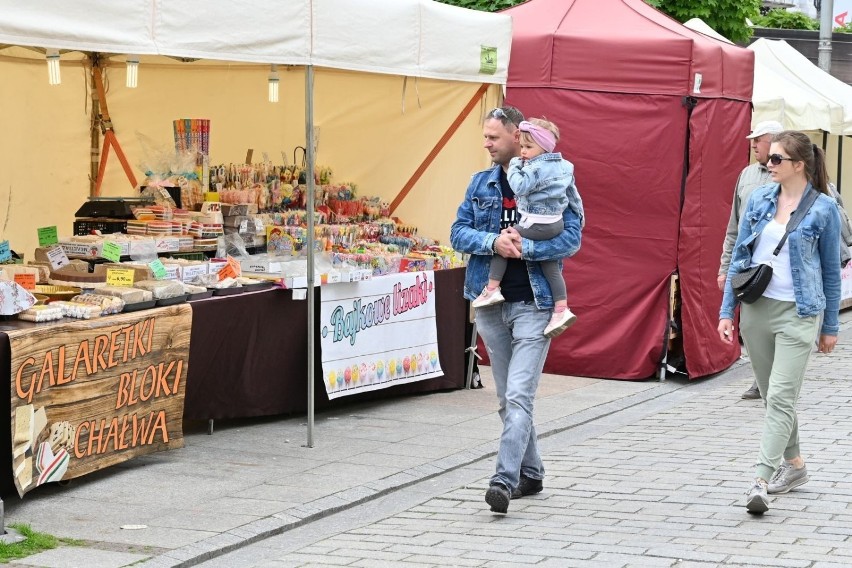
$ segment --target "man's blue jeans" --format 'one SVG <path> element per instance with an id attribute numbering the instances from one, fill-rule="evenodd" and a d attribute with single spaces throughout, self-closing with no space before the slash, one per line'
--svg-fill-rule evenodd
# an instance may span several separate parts
<path id="1" fill-rule="evenodd" d="M 499 414 L 503 423 L 495 474 L 491 479 L 491 483 L 500 483 L 511 491 L 518 486 L 520 475 L 535 479 L 544 479 L 544 469 L 538 450 L 533 418 L 534 398 L 550 343 L 543 333 L 552 313 L 550 309 L 540 310 L 531 302 L 507 302 L 496 305 L 476 309 L 476 322 L 478 332 L 484 340 L 489 356 L 499 404 Z"/>

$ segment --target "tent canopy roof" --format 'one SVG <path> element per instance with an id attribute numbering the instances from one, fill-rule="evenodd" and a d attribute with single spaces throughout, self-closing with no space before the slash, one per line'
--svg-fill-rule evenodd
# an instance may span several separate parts
<path id="1" fill-rule="evenodd" d="M 514 21 L 513 58 L 509 79 L 513 87 L 546 86 L 584 90 L 648 94 L 690 95 L 700 97 L 724 97 L 742 100 L 751 99 L 753 55 L 744 49 L 706 36 L 689 29 L 654 9 L 641 0 L 533 0 L 503 12 L 511 15 Z M 700 85 L 696 90 L 696 74 L 701 74 Z"/>
<path id="2" fill-rule="evenodd" d="M 0 0 L 0 44 L 108 53 L 140 54 L 290 65 L 310 65 L 349 70 L 451 80 L 505 84 L 511 44 L 511 18 L 503 14 L 492 14 L 454 7 L 429 0 L 272 0 L 255 0 L 249 9 L 220 0 L 138 0 L 131 2 L 41 0 L 35 3 L 16 0 Z M 483 45 L 496 48 L 496 69 L 492 74 L 481 70 Z"/>
<path id="3" fill-rule="evenodd" d="M 756 64 L 761 70 L 761 76 L 755 75 L 755 118 L 779 120 L 788 128 L 800 130 L 820 130 L 839 135 L 852 135 L 852 87 L 820 69 L 785 41 L 760 38 L 748 47 L 756 53 Z M 788 85 L 795 87 L 795 91 L 788 89 L 780 89 L 774 84 L 766 84 L 760 79 L 771 73 L 784 77 Z M 783 112 L 774 114 L 759 103 L 778 97 L 784 101 Z M 799 99 L 804 99 L 809 105 L 803 105 Z"/>

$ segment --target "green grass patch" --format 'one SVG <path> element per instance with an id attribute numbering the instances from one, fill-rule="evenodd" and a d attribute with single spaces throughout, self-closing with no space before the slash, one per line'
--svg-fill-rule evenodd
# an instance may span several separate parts
<path id="1" fill-rule="evenodd" d="M 46 550 L 55 548 L 61 544 L 78 546 L 82 543 L 73 539 L 59 538 L 49 534 L 39 532 L 32 530 L 30 526 L 25 524 L 14 524 L 9 527 L 14 529 L 27 539 L 17 543 L 8 544 L 0 542 L 0 563 L 7 563 L 12 560 L 26 557 Z"/>

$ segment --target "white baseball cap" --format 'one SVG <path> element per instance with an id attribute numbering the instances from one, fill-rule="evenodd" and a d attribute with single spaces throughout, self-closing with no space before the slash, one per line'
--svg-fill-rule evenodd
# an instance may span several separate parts
<path id="1" fill-rule="evenodd" d="M 751 133 L 745 138 L 752 139 L 768 134 L 775 134 L 783 131 L 784 127 L 778 121 L 763 121 L 755 125 Z"/>

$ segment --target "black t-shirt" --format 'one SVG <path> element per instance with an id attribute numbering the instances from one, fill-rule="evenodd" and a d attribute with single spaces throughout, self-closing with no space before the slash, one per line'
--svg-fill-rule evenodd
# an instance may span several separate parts
<path id="1" fill-rule="evenodd" d="M 507 268 L 501 283 L 501 292 L 507 302 L 533 301 L 534 297 L 529 277 L 526 261 L 521 259 L 508 259 Z M 500 167 L 500 184 L 503 198 L 501 220 L 500 226 L 501 230 L 515 225 L 519 220 L 515 196 L 508 183 L 506 172 Z"/>

